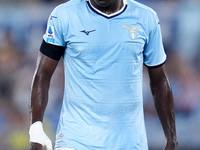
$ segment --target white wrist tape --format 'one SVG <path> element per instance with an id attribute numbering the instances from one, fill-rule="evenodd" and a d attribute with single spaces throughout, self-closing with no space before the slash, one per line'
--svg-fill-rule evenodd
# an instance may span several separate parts
<path id="1" fill-rule="evenodd" d="M 34 123 L 30 126 L 29 132 L 30 138 L 30 142 L 37 143 L 41 144 L 42 146 L 46 146 L 47 150 L 52 150 L 52 143 L 50 139 L 48 137 L 43 130 L 43 125 L 41 121 L 38 121 Z"/>

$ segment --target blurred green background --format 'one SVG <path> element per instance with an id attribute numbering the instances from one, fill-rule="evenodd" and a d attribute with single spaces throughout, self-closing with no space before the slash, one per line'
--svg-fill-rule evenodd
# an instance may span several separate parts
<path id="1" fill-rule="evenodd" d="M 29 109 L 28 111 L 31 84 L 39 48 L 45 31 L 47 19 L 54 7 L 65 1 L 63 0 L 0 0 L 0 150 L 27 150 L 29 142 L 28 129 L 29 131 Z M 200 28 L 200 0 L 137 0 L 153 8 L 158 14 L 160 21 L 165 49 L 168 56 L 168 60 L 166 64 L 167 72 L 173 91 L 175 104 L 177 133 L 179 142 L 179 150 L 200 150 Z M 45 130 L 54 142 L 56 129 L 62 101 L 63 85 L 63 65 L 61 60 L 53 77 L 49 95 L 50 93 L 49 103 L 45 115 L 44 124 Z M 147 72 L 144 66 L 144 104 L 146 127 L 150 150 L 161 150 L 165 143 L 165 138 L 161 126 L 154 108 L 152 97 L 150 92 Z"/>

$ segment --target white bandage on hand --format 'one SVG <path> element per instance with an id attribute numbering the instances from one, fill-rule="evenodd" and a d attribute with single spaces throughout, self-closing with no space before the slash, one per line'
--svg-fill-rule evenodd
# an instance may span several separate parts
<path id="1" fill-rule="evenodd" d="M 52 147 L 52 143 L 50 139 L 48 137 L 43 130 L 43 125 L 41 121 L 38 121 L 34 123 L 30 126 L 29 132 L 30 138 L 30 142 L 37 143 L 41 144 L 42 146 L 46 146 L 47 150 L 51 150 L 53 149 Z"/>

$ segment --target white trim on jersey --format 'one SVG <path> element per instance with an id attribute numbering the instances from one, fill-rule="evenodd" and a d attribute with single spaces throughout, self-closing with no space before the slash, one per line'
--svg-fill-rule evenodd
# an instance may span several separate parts
<path id="1" fill-rule="evenodd" d="M 123 0 L 123 7 L 119 10 L 118 11 L 111 14 L 107 14 L 101 11 L 96 8 L 91 4 L 90 0 L 87 0 L 92 8 L 100 14 L 109 18 L 110 17 L 117 16 L 115 15 L 122 13 L 120 12 L 124 11 L 125 7 L 126 9 L 127 1 L 125 0 Z"/>

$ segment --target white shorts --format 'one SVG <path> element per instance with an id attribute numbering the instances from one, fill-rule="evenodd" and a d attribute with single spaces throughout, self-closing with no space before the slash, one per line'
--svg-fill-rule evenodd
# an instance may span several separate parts
<path id="1" fill-rule="evenodd" d="M 70 148 L 57 148 L 54 150 L 74 150 L 76 149 Z"/>

